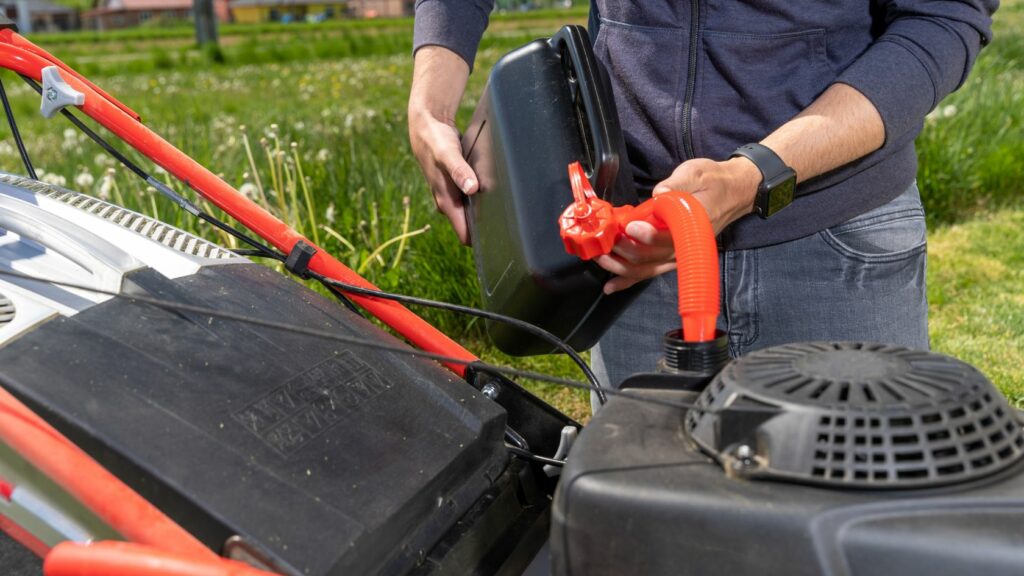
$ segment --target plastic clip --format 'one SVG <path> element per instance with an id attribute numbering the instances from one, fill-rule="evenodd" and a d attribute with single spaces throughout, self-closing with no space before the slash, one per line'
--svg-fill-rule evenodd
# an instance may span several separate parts
<path id="1" fill-rule="evenodd" d="M 74 89 L 64 81 L 57 66 L 47 66 L 41 70 L 42 88 L 40 111 L 43 117 L 48 119 L 67 106 L 71 105 L 80 106 L 85 103 L 85 95 Z"/>
<path id="2" fill-rule="evenodd" d="M 304 279 L 309 279 L 309 262 L 318 250 L 305 242 L 300 240 L 293 247 L 289 253 L 284 263 L 286 269 L 290 272 Z"/>

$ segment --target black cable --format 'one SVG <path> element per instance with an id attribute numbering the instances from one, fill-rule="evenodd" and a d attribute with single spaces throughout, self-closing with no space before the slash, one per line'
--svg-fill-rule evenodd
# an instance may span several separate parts
<path id="1" fill-rule="evenodd" d="M 558 467 L 563 467 L 565 463 L 564 461 L 538 455 L 531 452 L 509 444 L 506 444 L 506 449 L 510 452 L 517 455 L 522 456 L 531 460 L 541 463 Z"/>
<path id="2" fill-rule="evenodd" d="M 188 200 L 172 191 L 165 185 L 154 178 L 85 124 L 67 109 L 60 109 L 61 114 L 104 150 L 131 171 L 181 208 L 253 248 L 252 250 L 234 250 L 236 254 L 247 256 L 267 257 L 282 262 L 286 259 L 285 255 L 254 239 L 243 232 L 203 211 Z M 330 292 L 355 314 L 364 316 L 358 307 L 342 293 L 335 289 L 327 288 Z M 30 77 L 21 76 L 37 93 L 42 94 L 42 87 Z"/>
<path id="3" fill-rule="evenodd" d="M 237 229 L 210 215 L 201 210 L 190 201 L 176 193 L 161 182 L 155 179 L 147 172 L 114 147 L 67 109 L 60 109 L 61 114 L 105 151 L 112 156 L 128 169 L 180 207 L 190 213 L 234 237 L 240 241 L 253 247 L 260 255 L 282 261 L 286 257 L 270 247 L 259 242 Z M 42 87 L 31 78 L 23 75 L 22 78 L 39 93 L 42 94 Z"/>
<path id="4" fill-rule="evenodd" d="M 607 402 L 602 386 L 590 367 L 564 340 L 533 324 L 501 314 L 471 307 L 411 296 L 392 293 L 361 287 L 325 277 L 314 272 L 308 272 L 312 277 L 329 286 L 334 286 L 346 292 L 395 301 L 407 304 L 420 305 L 478 317 L 504 323 L 543 339 L 568 355 L 581 370 L 586 378 L 593 386 L 601 404 Z"/>
<path id="5" fill-rule="evenodd" d="M 38 180 L 38 178 L 22 139 L 9 101 L 1 79 L 0 81 L 0 98 L 5 111 L 6 117 L 14 139 L 27 172 L 31 179 Z"/>
<path id="6" fill-rule="evenodd" d="M 260 250 L 250 249 L 232 249 L 231 252 L 237 255 L 247 257 L 260 257 L 264 256 L 264 252 Z"/>
<path id="7" fill-rule="evenodd" d="M 600 404 L 606 403 L 607 399 L 600 382 L 587 363 L 564 340 L 533 324 L 511 317 L 475 308 L 421 298 L 368 289 L 346 283 L 308 271 L 309 276 L 321 282 L 352 311 L 361 314 L 354 304 L 338 290 L 406 303 L 425 306 L 470 315 L 503 323 L 529 333 L 546 341 L 569 356 L 577 365 L 594 388 Z M 175 193 L 158 181 L 112 146 L 65 108 L 60 112 L 79 129 L 130 170 L 187 211 L 254 248 L 259 255 L 285 262 L 286 256 L 270 247 L 258 242 L 239 230 L 202 211 L 188 200 Z M 21 77 L 41 95 L 43 88 L 30 77 Z"/>
<path id="8" fill-rule="evenodd" d="M 214 217 L 201 211 L 195 216 L 236 238 L 244 243 L 253 247 L 253 251 L 259 256 L 271 258 L 283 262 L 286 256 L 264 244 L 257 241 L 241 231 Z"/>
<path id="9" fill-rule="evenodd" d="M 146 296 L 126 294 L 75 283 L 4 270 L 0 270 L 0 275 L 107 295 L 129 301 L 133 301 L 176 312 L 187 312 L 330 340 L 351 345 L 432 360 L 443 363 L 466 366 L 472 365 L 474 369 L 487 373 L 523 378 L 551 383 L 570 388 L 595 391 L 595 387 L 590 384 L 570 379 L 488 363 L 478 360 L 467 360 L 417 349 L 404 345 L 397 346 L 370 341 L 362 338 L 346 336 L 324 330 L 258 318 L 190 304 L 174 302 Z M 650 404 L 711 414 L 730 412 L 777 414 L 779 409 L 765 406 L 732 406 L 716 409 L 703 407 L 694 403 L 649 397 L 626 390 L 604 389 L 607 394 Z"/>

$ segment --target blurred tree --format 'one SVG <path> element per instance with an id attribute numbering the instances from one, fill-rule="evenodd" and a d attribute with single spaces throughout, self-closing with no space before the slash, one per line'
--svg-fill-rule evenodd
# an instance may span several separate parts
<path id="1" fill-rule="evenodd" d="M 218 39 L 217 18 L 214 9 L 214 0 L 194 0 L 193 7 L 197 45 L 203 46 L 209 44 L 217 45 Z"/>

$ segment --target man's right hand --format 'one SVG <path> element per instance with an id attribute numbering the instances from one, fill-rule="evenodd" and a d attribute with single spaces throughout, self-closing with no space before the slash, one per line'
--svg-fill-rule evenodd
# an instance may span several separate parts
<path id="1" fill-rule="evenodd" d="M 409 135 L 412 149 L 431 189 L 438 210 L 448 218 L 460 241 L 466 245 L 469 241 L 462 194 L 475 194 L 479 188 L 478 178 L 463 158 L 458 128 L 455 124 L 455 116 L 469 77 L 469 65 L 454 52 L 439 46 L 424 46 L 415 52 L 414 73 L 408 108 Z"/>

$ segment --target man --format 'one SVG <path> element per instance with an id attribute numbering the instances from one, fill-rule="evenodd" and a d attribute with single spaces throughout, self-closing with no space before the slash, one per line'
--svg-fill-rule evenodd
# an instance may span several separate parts
<path id="1" fill-rule="evenodd" d="M 928 348 L 924 216 L 915 182 L 916 158 L 913 142 L 928 112 L 963 83 L 981 47 L 989 42 L 996 0 L 762 1 L 595 1 L 590 26 L 596 55 L 609 71 L 636 184 L 642 195 L 676 189 L 692 192 L 709 213 L 721 247 L 723 313 L 719 327 L 728 334 L 732 356 L 773 345 L 806 340 L 864 340 Z M 460 239 L 467 241 L 461 197 L 479 191 L 476 177 L 462 158 L 454 119 L 492 3 L 486 0 L 418 0 L 416 7 L 415 70 L 409 104 L 410 140 L 441 212 L 449 218 Z M 632 223 L 612 254 L 597 261 L 616 275 L 605 287 L 608 293 L 654 276 L 646 291 L 603 338 L 593 354 L 595 369 L 604 381 L 614 386 L 631 373 L 651 370 L 660 352 L 660 335 L 676 325 L 674 261 L 670 239 L 645 223 Z M 785 190 L 795 183 L 797 197 L 788 208 Z"/>

